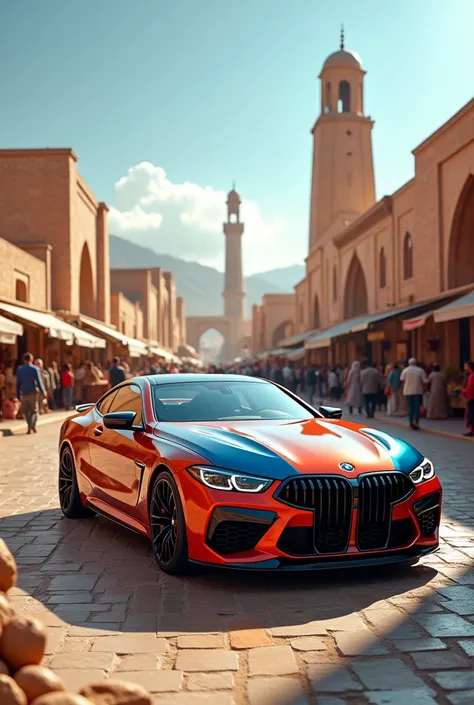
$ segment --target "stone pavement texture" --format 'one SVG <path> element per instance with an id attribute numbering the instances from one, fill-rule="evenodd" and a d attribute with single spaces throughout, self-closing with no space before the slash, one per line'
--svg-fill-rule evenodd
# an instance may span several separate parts
<path id="1" fill-rule="evenodd" d="M 26 422 L 22 419 L 6 420 L 2 418 L 0 421 L 0 436 L 24 435 L 26 428 Z M 46 425 L 60 423 L 76 412 L 71 411 L 60 410 L 39 415 L 37 425 L 38 429 Z"/>
<path id="2" fill-rule="evenodd" d="M 444 486 L 444 511 L 441 550 L 414 568 L 284 575 L 206 571 L 183 580 L 158 573 L 147 541 L 101 518 L 79 521 L 63 519 L 57 506 L 56 489 L 58 424 L 49 424 L 36 436 L 0 437 L 0 534 L 14 551 L 21 573 L 13 599 L 18 610 L 39 616 L 49 630 L 47 661 L 73 689 L 92 679 L 114 676 L 144 684 L 162 705 L 279 705 L 283 703 L 321 705 L 466 705 L 474 702 L 474 455 L 470 444 L 420 433 L 415 437 L 418 445 L 435 463 Z M 412 439 L 413 432 L 400 430 L 398 435 Z M 373 424 L 390 432 L 390 427 L 377 420 Z"/>

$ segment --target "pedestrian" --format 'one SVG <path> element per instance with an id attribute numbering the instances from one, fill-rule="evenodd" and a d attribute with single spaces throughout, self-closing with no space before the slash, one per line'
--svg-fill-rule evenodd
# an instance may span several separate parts
<path id="1" fill-rule="evenodd" d="M 286 362 L 282 369 L 283 381 L 284 386 L 288 389 L 291 389 L 292 384 L 293 380 L 293 372 L 288 362 Z"/>
<path id="2" fill-rule="evenodd" d="M 27 423 L 27 434 L 33 433 L 37 433 L 37 421 L 39 409 L 39 396 L 41 395 L 42 400 L 47 400 L 47 392 L 44 385 L 39 368 L 33 364 L 33 355 L 28 352 L 23 355 L 23 364 L 18 368 L 16 376 L 16 396 L 21 402 L 22 413 Z"/>
<path id="3" fill-rule="evenodd" d="M 74 377 L 70 363 L 65 363 L 62 367 L 61 376 L 60 374 L 62 393 L 62 403 L 65 410 L 69 411 L 72 406 L 72 402 L 74 386 Z"/>
<path id="4" fill-rule="evenodd" d="M 427 418 L 432 419 L 446 419 L 448 415 L 447 412 L 447 389 L 446 378 L 439 365 L 435 364 L 432 370 L 428 376 L 429 391 L 427 409 Z"/>
<path id="5" fill-rule="evenodd" d="M 400 378 L 403 386 L 403 392 L 408 408 L 408 418 L 410 427 L 414 430 L 419 430 L 419 423 L 425 388 L 428 382 L 425 372 L 421 367 L 419 367 L 415 358 L 411 357 L 408 362 L 408 366 L 403 370 Z"/>
<path id="6" fill-rule="evenodd" d="M 387 377 L 385 393 L 388 401 L 387 404 L 387 415 L 392 416 L 397 416 L 401 415 L 402 405 L 402 395 L 401 376 L 401 372 L 399 364 L 395 362 Z"/>
<path id="7" fill-rule="evenodd" d="M 374 418 L 378 395 L 382 384 L 382 380 L 379 371 L 375 365 L 366 364 L 361 373 L 361 381 L 362 393 L 364 397 L 367 418 Z"/>
<path id="8" fill-rule="evenodd" d="M 337 372 L 337 370 L 334 366 L 328 374 L 328 394 L 330 400 L 337 400 L 339 396 L 339 378 Z"/>
<path id="9" fill-rule="evenodd" d="M 108 372 L 110 384 L 111 388 L 112 388 L 125 381 L 126 379 L 126 375 L 124 367 L 120 365 L 120 360 L 118 357 L 114 357 L 112 362 L 112 366 L 110 367 Z M 157 374 L 155 369 L 152 373 L 150 368 L 150 374 Z"/>
<path id="10" fill-rule="evenodd" d="M 353 408 L 357 407 L 360 413 L 362 413 L 363 401 L 361 378 L 360 361 L 354 361 L 347 376 L 346 389 L 347 393 L 346 402 L 349 408 L 349 413 L 353 414 Z"/>
<path id="11" fill-rule="evenodd" d="M 315 392 L 316 377 L 316 373 L 313 365 L 309 365 L 306 371 L 305 385 L 307 398 L 310 404 L 313 404 L 313 400 Z"/>
<path id="12" fill-rule="evenodd" d="M 39 369 L 41 378 L 46 392 L 46 399 L 41 399 L 39 406 L 39 413 L 41 414 L 48 413 L 49 409 L 49 401 L 51 397 L 51 380 L 49 374 L 45 368 L 44 369 L 44 364 L 42 359 L 39 358 L 34 361 L 34 365 Z"/>
<path id="13" fill-rule="evenodd" d="M 474 437 L 474 361 L 469 361 L 465 363 L 464 369 L 468 375 L 467 385 L 461 392 L 462 395 L 466 397 L 467 402 L 466 413 L 466 424 L 468 431 L 464 435 L 470 437 Z"/>

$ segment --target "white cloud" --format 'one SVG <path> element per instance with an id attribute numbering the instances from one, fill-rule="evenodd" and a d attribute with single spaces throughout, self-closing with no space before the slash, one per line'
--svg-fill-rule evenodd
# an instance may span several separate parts
<path id="1" fill-rule="evenodd" d="M 224 260 L 224 240 L 222 225 L 226 217 L 226 192 L 188 182 L 177 184 L 171 182 L 162 168 L 147 162 L 143 162 L 130 168 L 127 174 L 116 183 L 116 203 L 110 210 L 110 232 L 124 237 L 138 244 L 149 247 L 158 252 L 223 268 Z M 294 250 L 294 242 L 282 219 L 267 219 L 262 213 L 257 203 L 243 199 L 241 210 L 241 218 L 245 226 L 243 244 L 245 273 L 250 273 L 294 263 L 300 254 Z"/>

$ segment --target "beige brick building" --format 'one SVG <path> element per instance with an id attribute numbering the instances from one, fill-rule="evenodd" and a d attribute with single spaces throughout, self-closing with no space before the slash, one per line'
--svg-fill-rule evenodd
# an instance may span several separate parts
<path id="1" fill-rule="evenodd" d="M 470 102 L 414 150 L 415 176 L 395 193 L 376 202 L 371 135 L 373 120 L 368 117 L 364 102 L 365 73 L 360 58 L 342 45 L 340 49 L 327 58 L 321 72 L 321 111 L 312 130 L 314 148 L 310 207 L 309 244 L 305 277 L 295 288 L 292 317 L 294 336 L 283 345 L 305 349 L 305 360 L 322 363 L 346 362 L 364 356 L 384 363 L 414 354 L 421 360 L 459 366 L 462 360 L 474 357 L 474 318 L 465 315 L 441 322 L 435 310 L 474 287 L 474 100 Z M 277 319 L 267 331 L 272 302 L 265 296 L 262 305 L 254 310 L 254 354 L 279 345 Z"/>
<path id="2" fill-rule="evenodd" d="M 47 359 L 76 360 L 80 358 L 107 359 L 116 352 L 137 356 L 153 350 L 173 351 L 185 343 L 184 304 L 181 299 L 178 306 L 173 275 L 158 269 L 116 271 L 111 275 L 109 260 L 108 208 L 106 204 L 98 201 L 78 172 L 76 156 L 72 149 L 23 149 L 19 150 L 0 150 L 0 314 L 21 324 L 23 330 L 14 347 L 4 344 L 0 349 L 2 358 L 18 358 L 27 348 Z M 52 323 L 51 313 L 62 323 Z"/>

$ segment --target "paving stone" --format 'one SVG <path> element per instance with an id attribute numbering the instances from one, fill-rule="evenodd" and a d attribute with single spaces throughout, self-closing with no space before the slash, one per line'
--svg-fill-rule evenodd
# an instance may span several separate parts
<path id="1" fill-rule="evenodd" d="M 435 651 L 438 651 L 447 649 L 447 644 L 437 638 L 421 638 L 415 639 L 397 640 L 394 645 L 399 651 L 404 652 Z"/>
<path id="2" fill-rule="evenodd" d="M 112 667 L 116 658 L 115 653 L 105 652 L 95 653 L 85 652 L 62 653 L 53 656 L 50 664 L 52 669 L 97 669 L 109 671 Z"/>
<path id="3" fill-rule="evenodd" d="M 391 658 L 386 659 L 361 661 L 353 663 L 353 668 L 356 673 L 368 690 L 397 690 L 401 683 L 407 689 L 423 689 L 425 685 L 421 678 L 414 673 L 401 659 Z"/>
<path id="4" fill-rule="evenodd" d="M 118 672 L 122 671 L 126 672 L 137 671 L 150 671 L 159 668 L 161 663 L 161 658 L 154 653 L 143 653 L 139 654 L 133 654 L 122 657 L 117 669 Z"/>
<path id="5" fill-rule="evenodd" d="M 361 632 L 335 633 L 335 637 L 336 646 L 344 656 L 371 655 L 384 655 L 388 653 L 387 649 L 384 646 L 377 642 L 374 643 L 374 635 L 367 630 Z"/>
<path id="6" fill-rule="evenodd" d="M 74 591 L 78 591 L 85 590 L 92 591 L 97 581 L 97 579 L 93 576 L 82 576 L 57 576 L 52 579 L 49 588 L 50 591 L 65 591 L 69 590 Z"/>
<path id="7" fill-rule="evenodd" d="M 219 692 L 215 693 L 187 693 L 183 692 L 156 696 L 155 701 L 155 705 L 234 705 L 234 701 L 232 694 Z"/>
<path id="8" fill-rule="evenodd" d="M 141 685 L 152 693 L 173 692 L 181 690 L 183 679 L 183 675 L 181 671 L 177 670 L 149 670 L 124 672 L 120 672 L 120 679 Z"/>
<path id="9" fill-rule="evenodd" d="M 316 701 L 316 705 L 346 705 L 347 701 L 336 697 L 328 696 L 323 696 L 321 697 L 317 697 L 315 703 Z"/>
<path id="10" fill-rule="evenodd" d="M 448 672 L 433 673 L 431 677 L 437 682 L 439 686 L 445 690 L 459 690 L 474 689 L 474 671 L 450 671 Z"/>
<path id="11" fill-rule="evenodd" d="M 250 705 L 275 705 L 275 703 L 288 702 L 294 702 L 295 699 L 301 698 L 303 694 L 302 685 L 298 680 L 284 677 L 278 678 L 252 678 L 247 681 L 247 694 Z"/>
<path id="12" fill-rule="evenodd" d="M 392 692 L 366 692 L 365 695 L 371 705 L 406 705 L 410 704 L 417 705 L 437 705 L 437 701 L 433 698 L 433 690 L 427 689 L 405 689 Z"/>
<path id="13" fill-rule="evenodd" d="M 231 672 L 217 672 L 215 673 L 189 673 L 187 677 L 187 688 L 191 691 L 202 691 L 227 690 L 234 688 L 234 674 Z"/>
<path id="14" fill-rule="evenodd" d="M 201 649 L 197 650 L 184 650 L 178 653 L 176 664 L 176 669 L 186 672 L 234 671 L 238 670 L 238 655 L 234 652 L 220 649 L 210 650 Z"/>
<path id="15" fill-rule="evenodd" d="M 89 683 L 97 681 L 101 681 L 106 677 L 106 673 L 104 670 L 94 669 L 55 669 L 55 672 L 63 681 L 69 691 L 76 692 Z"/>
<path id="16" fill-rule="evenodd" d="M 474 702 L 474 689 L 470 689 L 472 690 L 467 690 L 451 694 L 447 696 L 449 702 L 453 705 L 472 705 Z"/>
<path id="17" fill-rule="evenodd" d="M 305 652 L 310 651 L 323 651 L 327 649 L 326 644 L 322 640 L 315 637 L 302 637 L 304 638 L 296 639 L 292 640 L 290 646 L 296 651 L 301 651 Z"/>
<path id="18" fill-rule="evenodd" d="M 452 651 L 426 651 L 424 652 L 412 653 L 411 656 L 417 669 L 422 670 L 438 670 L 461 668 L 470 668 L 471 664 L 468 658 Z"/>
<path id="19" fill-rule="evenodd" d="M 459 640 L 458 643 L 459 645 L 463 650 L 469 657 L 474 657 L 474 640 Z"/>
<path id="20" fill-rule="evenodd" d="M 414 617 L 419 623 L 431 636 L 444 638 L 447 637 L 465 637 L 474 636 L 474 625 L 455 614 L 430 614 L 428 615 L 418 615 Z"/>
<path id="21" fill-rule="evenodd" d="M 219 634 L 211 635 L 213 634 L 194 634 L 190 635 L 178 636 L 177 643 L 178 648 L 189 649 L 215 649 L 224 648 L 225 644 L 223 635 Z"/>
<path id="22" fill-rule="evenodd" d="M 153 634 L 127 635 L 98 637 L 94 640 L 91 651 L 95 653 L 104 651 L 109 652 L 114 652 L 118 654 L 131 654 L 152 652 L 151 653 L 163 654 L 167 651 L 168 647 L 166 640 L 162 638 L 158 638 Z"/>
<path id="23" fill-rule="evenodd" d="M 342 693 L 362 690 L 362 686 L 348 670 L 332 663 L 330 664 L 312 664 L 308 666 L 308 677 L 310 681 L 312 690 L 316 694 L 320 694 L 325 692 Z"/>
<path id="24" fill-rule="evenodd" d="M 330 617 L 327 619 L 314 621 L 298 625 L 294 625 L 275 627 L 271 629 L 272 635 L 276 637 L 323 636 L 332 631 L 359 631 L 365 628 L 365 624 L 357 614 L 353 613 L 339 617 Z"/>
<path id="25" fill-rule="evenodd" d="M 471 601 L 467 601 L 449 600 L 440 603 L 443 607 L 452 612 L 461 616 L 474 615 L 474 595 Z"/>
<path id="26" fill-rule="evenodd" d="M 272 675 L 274 676 L 298 673 L 298 667 L 293 652 L 289 646 L 273 646 L 269 647 L 263 647 L 252 649 L 248 652 L 249 676 L 261 676 Z"/>
<path id="27" fill-rule="evenodd" d="M 272 641 L 267 634 L 265 630 L 260 628 L 261 629 L 250 629 L 234 630 L 229 633 L 231 648 L 234 649 L 250 649 L 258 647 L 270 646 L 272 645 Z"/>

